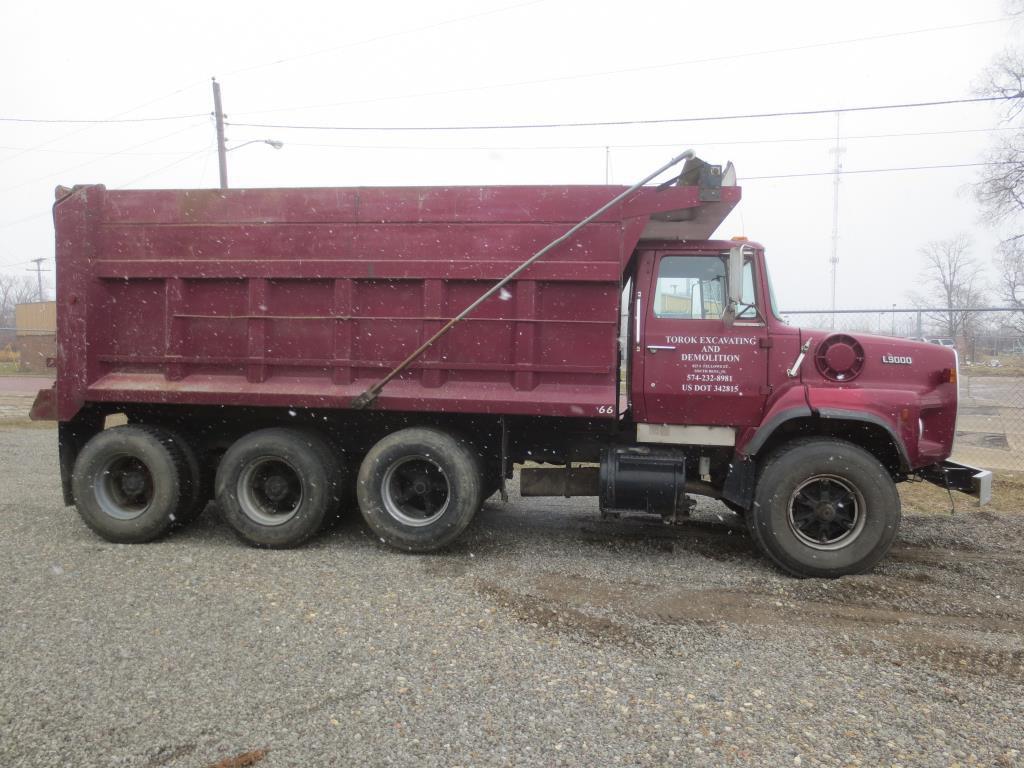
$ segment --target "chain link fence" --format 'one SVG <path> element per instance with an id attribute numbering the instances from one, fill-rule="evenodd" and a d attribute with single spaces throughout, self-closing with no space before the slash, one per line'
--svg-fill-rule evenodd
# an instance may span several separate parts
<path id="1" fill-rule="evenodd" d="M 784 312 L 782 317 L 794 325 L 831 331 L 893 336 L 955 347 L 960 359 L 960 400 L 954 458 L 965 463 L 995 470 L 1024 470 L 1024 313 L 1006 308 L 947 309 L 894 307 L 887 309 L 816 310 Z"/>

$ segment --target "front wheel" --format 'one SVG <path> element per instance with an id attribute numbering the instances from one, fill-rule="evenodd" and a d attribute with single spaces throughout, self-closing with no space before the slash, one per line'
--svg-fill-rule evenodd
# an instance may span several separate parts
<path id="1" fill-rule="evenodd" d="M 893 544 L 900 522 L 900 500 L 894 483 L 888 472 L 873 456 L 857 446 L 837 439 L 816 438 L 793 442 L 774 453 L 761 471 L 756 489 L 754 507 L 746 516 L 748 527 L 756 544 L 783 570 L 801 577 L 833 577 L 864 572 L 879 562 Z"/>
<path id="2" fill-rule="evenodd" d="M 365 456 L 359 472 L 357 490 L 360 509 L 367 524 L 381 540 L 395 547 L 409 551 L 431 551 L 445 546 L 455 540 L 467 526 L 481 506 L 483 490 L 480 464 L 476 455 L 467 444 L 440 430 L 428 428 L 409 428 L 391 434 L 379 441 Z"/>

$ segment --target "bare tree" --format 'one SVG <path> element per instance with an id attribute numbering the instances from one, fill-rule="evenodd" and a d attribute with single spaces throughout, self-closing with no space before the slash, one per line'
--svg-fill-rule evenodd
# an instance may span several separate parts
<path id="1" fill-rule="evenodd" d="M 982 73 L 976 89 L 978 95 L 1004 99 L 1003 122 L 1013 130 L 995 140 L 985 159 L 988 164 L 975 185 L 975 194 L 984 211 L 986 219 L 993 224 L 1012 224 L 1015 230 L 1008 239 L 1016 239 L 1024 237 L 1019 230 L 1019 215 L 1024 212 L 1024 128 L 1021 124 L 1024 113 L 1024 47 L 1009 47 L 997 55 L 992 62 Z M 1007 15 L 1014 16 L 1024 15 L 1024 0 L 1005 0 L 1004 5 Z"/>
<path id="2" fill-rule="evenodd" d="M 995 266 L 998 271 L 998 297 L 1017 310 L 1024 311 L 1024 216 L 1024 95 L 1024 48 L 1011 48 L 1001 52 L 984 72 L 978 92 L 982 95 L 1005 98 L 1004 121 L 1013 129 L 994 141 L 985 158 L 989 164 L 974 188 L 976 197 L 983 210 L 984 217 L 991 225 L 1004 225 L 1007 236 L 1001 243 L 995 259 Z M 1024 0 L 1009 0 L 1006 4 L 1008 13 L 1015 16 L 1024 13 Z M 1019 313 L 1013 313 L 1012 325 L 1024 330 L 1024 320 Z"/>
<path id="3" fill-rule="evenodd" d="M 986 301 L 983 266 L 971 254 L 972 242 L 968 236 L 960 234 L 948 239 L 929 242 L 919 250 L 923 263 L 923 282 L 925 293 L 915 298 L 916 303 L 942 309 L 930 317 L 939 326 L 942 334 L 954 339 L 966 335 L 971 335 L 977 322 L 977 313 L 963 312 L 964 308 L 979 306 Z"/>
<path id="4" fill-rule="evenodd" d="M 998 294 L 1001 301 L 1020 312 L 1024 311 L 1024 241 L 1017 238 L 1002 242 L 994 261 L 998 272 Z M 1024 321 L 1018 313 L 1014 311 L 1010 325 L 1019 330 L 1024 330 Z"/>
<path id="5" fill-rule="evenodd" d="M 983 177 L 975 184 L 975 195 L 983 210 L 985 219 L 991 224 L 1007 223 L 1014 229 L 1007 240 L 1022 238 L 1016 218 L 1024 211 L 1024 132 L 998 138 L 987 152 L 985 160 L 988 164 Z"/>
<path id="6" fill-rule="evenodd" d="M 20 275 L 0 274 L 0 327 L 13 327 L 15 320 L 15 305 L 22 303 L 31 302 L 36 300 L 37 289 L 35 284 L 29 276 Z"/>

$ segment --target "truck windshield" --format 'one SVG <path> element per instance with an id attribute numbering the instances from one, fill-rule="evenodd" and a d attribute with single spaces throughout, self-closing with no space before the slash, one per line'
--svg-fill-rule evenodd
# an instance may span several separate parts
<path id="1" fill-rule="evenodd" d="M 764 260 L 762 251 L 762 259 L 770 303 L 770 310 L 773 317 L 777 320 L 785 322 L 780 316 L 775 295 L 773 284 L 771 277 L 768 262 Z"/>

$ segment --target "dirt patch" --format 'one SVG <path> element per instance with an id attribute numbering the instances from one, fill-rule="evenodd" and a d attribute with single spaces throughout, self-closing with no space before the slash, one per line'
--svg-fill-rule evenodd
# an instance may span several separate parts
<path id="1" fill-rule="evenodd" d="M 669 526 L 650 516 L 632 518 L 627 521 L 636 523 L 635 527 L 616 527 L 613 532 L 598 524 L 584 524 L 580 529 L 583 540 L 618 551 L 626 549 L 658 553 L 674 554 L 678 552 L 691 552 L 719 561 L 727 561 L 736 558 L 749 558 L 752 551 L 752 544 L 740 519 L 731 513 L 725 512 L 720 522 L 709 522 L 705 520 L 684 519 L 678 524 Z"/>
<path id="2" fill-rule="evenodd" d="M 726 625 L 751 626 L 781 632 L 797 626 L 807 633 L 808 649 L 868 657 L 898 666 L 917 665 L 952 674 L 977 675 L 1024 683 L 1024 652 L 1020 630 L 1024 623 L 1024 603 L 1016 598 L 1024 583 L 1020 554 L 996 552 L 941 552 L 915 547 L 902 547 L 893 554 L 899 564 L 889 572 L 834 580 L 799 580 L 744 589 L 705 589 L 639 580 L 612 582 L 563 573 L 542 573 L 518 589 L 478 580 L 477 589 L 524 622 L 545 630 L 577 633 L 605 642 L 644 644 L 645 626 L 696 624 L 711 630 L 724 630 Z M 965 574 L 934 572 L 936 562 L 965 563 Z M 987 586 L 997 573 L 1005 594 L 988 594 Z"/>
<path id="3" fill-rule="evenodd" d="M 884 640 L 857 638 L 839 644 L 839 650 L 845 654 L 875 658 L 896 666 L 921 665 L 948 673 L 997 678 L 1013 682 L 1024 683 L 1024 650 L 993 647 L 980 638 L 972 642 L 963 640 L 933 631 L 909 630 Z"/>
<path id="4" fill-rule="evenodd" d="M 470 565 L 466 560 L 449 556 L 441 555 L 424 559 L 422 569 L 426 576 L 443 579 L 454 579 L 466 575 L 470 569 Z"/>
<path id="5" fill-rule="evenodd" d="M 802 583 L 815 585 L 823 582 L 794 582 L 795 587 L 786 594 L 731 590 L 675 588 L 664 585 L 632 584 L 619 585 L 548 573 L 535 579 L 535 597 L 548 605 L 569 605 L 575 610 L 584 606 L 615 614 L 628 613 L 646 619 L 669 622 L 726 623 L 768 625 L 787 624 L 814 625 L 830 629 L 909 624 L 967 629 L 989 632 L 1015 632 L 1024 617 L 981 616 L 967 611 L 931 613 L 886 606 L 883 601 L 873 601 L 856 580 L 823 583 L 844 585 L 840 589 L 824 591 L 802 589 Z M 807 599 L 815 595 L 829 598 L 821 600 Z"/>
<path id="6" fill-rule="evenodd" d="M 603 643 L 639 645 L 639 638 L 629 627 L 602 616 L 593 615 L 568 605 L 564 601 L 535 594 L 517 592 L 478 578 L 476 585 L 478 591 L 496 602 L 500 607 L 509 611 L 518 621 L 549 630 L 579 635 Z"/>

